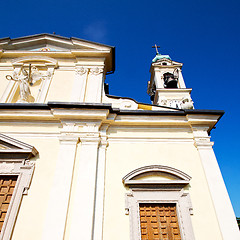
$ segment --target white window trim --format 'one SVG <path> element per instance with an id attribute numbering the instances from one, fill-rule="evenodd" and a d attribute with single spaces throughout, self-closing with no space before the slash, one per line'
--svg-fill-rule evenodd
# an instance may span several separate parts
<path id="1" fill-rule="evenodd" d="M 141 240 L 141 231 L 139 209 L 139 203 L 175 203 L 176 207 L 180 231 L 182 240 L 195 240 L 191 221 L 192 207 L 189 193 L 183 189 L 190 181 L 191 177 L 184 173 L 176 169 L 165 166 L 157 165 L 153 165 L 136 169 L 125 176 L 123 180 L 124 185 L 130 187 L 130 192 L 126 194 L 126 214 L 129 214 L 130 220 L 130 232 L 131 240 Z M 145 175 L 147 172 L 152 174 L 156 173 L 161 174 L 161 173 L 168 174 L 176 180 L 157 180 L 153 181 L 141 180 L 135 180 L 135 178 L 140 177 Z"/>
<path id="2" fill-rule="evenodd" d="M 6 149 L 0 149 L 0 175 L 17 176 L 17 181 L 14 190 L 7 212 L 1 232 L 0 239 L 3 240 L 10 240 L 14 226 L 19 209 L 22 198 L 23 195 L 27 194 L 31 181 L 34 169 L 34 163 L 29 160 L 32 157 L 37 155 L 37 150 L 33 147 L 29 145 L 12 138 L 6 136 L 0 133 L 0 145 L 6 146 Z"/>

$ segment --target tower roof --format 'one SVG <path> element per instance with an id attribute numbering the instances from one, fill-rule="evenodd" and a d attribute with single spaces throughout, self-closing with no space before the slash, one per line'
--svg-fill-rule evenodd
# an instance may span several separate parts
<path id="1" fill-rule="evenodd" d="M 158 61 L 159 60 L 166 58 L 167 59 L 171 60 L 170 56 L 168 55 L 162 55 L 159 53 L 157 53 L 155 57 L 154 57 L 152 61 L 153 63 Z"/>

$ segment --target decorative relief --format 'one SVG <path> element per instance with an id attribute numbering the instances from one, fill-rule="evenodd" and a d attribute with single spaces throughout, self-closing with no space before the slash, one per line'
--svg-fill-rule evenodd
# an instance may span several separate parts
<path id="1" fill-rule="evenodd" d="M 121 108 L 125 108 L 128 109 L 132 108 L 132 102 L 130 101 L 122 101 L 121 106 Z"/>
<path id="2" fill-rule="evenodd" d="M 90 74 L 94 75 L 98 75 L 104 72 L 104 71 L 103 67 L 87 68 L 89 67 L 77 67 L 75 70 L 78 75 L 83 75 L 87 73 L 89 70 Z"/>
<path id="3" fill-rule="evenodd" d="M 51 49 L 46 47 L 44 47 L 40 49 L 37 51 L 46 52 L 51 51 Z"/>
<path id="4" fill-rule="evenodd" d="M 78 131 L 78 127 L 76 123 L 72 122 L 63 122 L 62 125 L 63 123 L 63 128 L 62 132 L 70 132 L 68 133 L 76 132 Z"/>
<path id="5" fill-rule="evenodd" d="M 193 102 L 191 98 L 187 96 L 180 99 L 168 99 L 165 97 L 160 97 L 159 100 L 159 105 L 163 106 L 172 107 L 170 108 L 185 109 L 193 109 Z"/>
<path id="6" fill-rule="evenodd" d="M 194 107 L 193 106 L 193 102 L 191 98 L 187 96 L 185 97 L 183 97 L 181 101 L 183 102 L 181 103 L 182 109 L 193 109 Z"/>
<path id="7" fill-rule="evenodd" d="M 35 165 L 33 161 L 32 163 L 30 160 L 25 160 L 23 164 L 20 168 L 21 169 L 33 169 Z"/>
<path id="8" fill-rule="evenodd" d="M 23 103 L 34 102 L 34 98 L 31 94 L 31 92 L 30 88 L 35 85 L 36 85 L 42 81 L 43 81 L 52 77 L 53 72 L 49 70 L 44 73 L 39 71 L 39 69 L 34 65 L 29 64 L 28 69 L 28 70 L 22 66 L 18 72 L 17 69 L 14 70 L 12 75 L 6 75 L 6 79 L 10 81 L 12 80 L 13 81 L 18 82 L 19 86 L 19 99 L 17 102 Z"/>
<path id="9" fill-rule="evenodd" d="M 96 68 L 92 68 L 90 69 L 90 73 L 94 75 L 98 75 L 102 73 L 103 73 L 103 68 L 101 67 L 102 68 L 97 67 Z"/>
<path id="10" fill-rule="evenodd" d="M 99 124 L 94 123 L 90 123 L 83 126 L 83 132 L 94 133 L 96 133 L 97 132 L 98 134 Z"/>
<path id="11" fill-rule="evenodd" d="M 81 68 L 76 68 L 76 73 L 80 75 L 85 75 L 83 74 L 87 73 L 88 69 L 83 67 L 79 67 Z"/>

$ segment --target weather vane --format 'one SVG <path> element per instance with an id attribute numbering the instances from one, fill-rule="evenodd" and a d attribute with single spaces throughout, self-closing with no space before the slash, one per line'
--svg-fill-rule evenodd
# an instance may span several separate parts
<path id="1" fill-rule="evenodd" d="M 156 54 L 159 54 L 158 48 L 160 48 L 160 46 L 157 46 L 156 44 L 153 46 L 151 47 L 156 49 Z"/>

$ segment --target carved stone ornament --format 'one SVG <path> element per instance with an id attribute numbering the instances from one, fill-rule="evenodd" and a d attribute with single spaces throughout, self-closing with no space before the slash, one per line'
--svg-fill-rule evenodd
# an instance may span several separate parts
<path id="1" fill-rule="evenodd" d="M 194 107 L 193 106 L 193 102 L 191 98 L 187 96 L 188 97 L 183 97 L 182 100 L 182 105 L 181 103 L 182 109 L 193 109 Z"/>
<path id="2" fill-rule="evenodd" d="M 18 82 L 19 86 L 19 98 L 18 102 L 22 103 L 26 103 L 32 101 L 29 99 L 33 98 L 31 94 L 30 87 L 37 83 L 37 82 L 45 80 L 46 78 L 50 78 L 52 74 L 50 71 L 48 71 L 44 74 L 41 72 L 39 70 L 36 66 L 29 64 L 28 70 L 27 70 L 22 66 L 20 70 L 18 72 L 14 71 L 12 75 L 6 75 L 6 79 L 10 81 L 10 80 Z"/>
<path id="3" fill-rule="evenodd" d="M 85 75 L 83 74 L 87 73 L 88 69 L 83 67 L 78 68 L 76 69 L 76 73 L 80 75 Z"/>
<path id="4" fill-rule="evenodd" d="M 130 109 L 132 106 L 132 105 L 131 101 L 122 101 L 121 105 L 121 109 L 122 108 Z"/>
<path id="5" fill-rule="evenodd" d="M 92 68 L 90 69 L 90 73 L 94 75 L 98 75 L 102 73 L 103 73 L 103 68 L 95 67 L 97 68 Z"/>
<path id="6" fill-rule="evenodd" d="M 193 102 L 191 98 L 187 96 L 180 99 L 168 99 L 165 97 L 160 97 L 159 100 L 159 105 L 163 106 L 172 107 L 170 108 L 185 109 L 191 109 L 195 108 L 193 106 Z"/>

